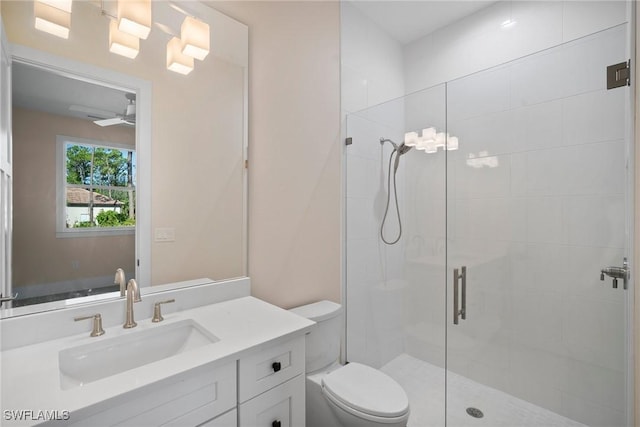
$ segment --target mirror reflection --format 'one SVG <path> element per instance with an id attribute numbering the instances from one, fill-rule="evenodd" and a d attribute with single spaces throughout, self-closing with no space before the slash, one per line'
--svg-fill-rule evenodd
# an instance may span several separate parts
<path id="1" fill-rule="evenodd" d="M 118 285 L 113 285 L 116 268 L 123 268 L 127 278 L 135 278 L 135 219 L 136 171 L 135 94 L 59 75 L 49 70 L 15 62 L 13 66 L 12 92 L 13 96 L 13 161 L 14 169 L 12 293 L 19 295 L 13 303 L 14 307 L 90 295 L 118 290 Z"/>
<path id="2" fill-rule="evenodd" d="M 246 184 L 248 27 L 199 2 L 153 2 L 153 23 L 147 39 L 141 40 L 135 59 L 113 53 L 109 46 L 113 1 L 73 2 L 68 40 L 34 28 L 34 2 L 3 0 L 0 4 L 4 29 L 15 57 L 13 75 L 19 79 L 33 72 L 31 61 L 20 61 L 15 52 L 38 52 L 45 61 L 37 61 L 38 68 L 47 68 L 46 58 L 60 58 L 94 69 L 106 70 L 148 85 L 150 96 L 131 99 L 137 84 L 101 85 L 112 92 L 69 101 L 64 114 L 47 110 L 47 101 L 22 100 L 17 88 L 14 121 L 15 171 L 23 171 L 15 177 L 12 290 L 28 303 L 32 313 L 46 309 L 38 298 L 65 298 L 112 289 L 115 271 L 120 267 L 150 292 L 156 285 L 202 283 L 202 277 L 218 281 L 247 275 Z M 211 29 L 209 54 L 186 75 L 172 71 L 167 62 L 168 47 L 188 16 L 207 23 Z M 31 166 L 22 165 L 37 159 L 43 147 L 18 147 L 23 139 L 36 139 L 34 133 L 46 131 L 56 140 L 46 148 L 50 160 Z M 31 91 L 24 98 L 40 95 L 61 83 L 37 77 L 38 84 L 26 84 Z M 75 84 L 110 81 L 80 72 Z M 79 130 L 75 133 L 62 127 L 61 122 L 76 123 Z M 68 90 L 86 95 L 92 93 L 89 87 Z M 0 310 L 0 317 L 26 313 Z M 149 147 L 140 147 L 142 131 Z M 52 123 L 37 125 L 44 117 Z M 138 108 L 135 122 L 131 110 Z M 104 294 L 116 298 L 119 292 Z"/>

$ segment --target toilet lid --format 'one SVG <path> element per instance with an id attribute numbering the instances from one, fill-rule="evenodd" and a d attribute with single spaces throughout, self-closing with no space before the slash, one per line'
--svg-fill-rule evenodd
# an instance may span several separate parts
<path id="1" fill-rule="evenodd" d="M 382 417 L 396 417 L 404 415 L 408 410 L 409 403 L 407 395 L 400 385 L 390 377 L 382 372 L 368 366 L 357 363 L 350 363 L 330 373 L 321 380 L 325 391 L 346 405 L 366 414 Z"/>

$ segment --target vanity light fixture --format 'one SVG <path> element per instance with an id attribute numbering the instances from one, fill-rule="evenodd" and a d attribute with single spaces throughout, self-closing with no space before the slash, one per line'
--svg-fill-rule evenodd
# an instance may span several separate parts
<path id="1" fill-rule="evenodd" d="M 34 4 L 35 28 L 61 38 L 68 39 L 71 25 L 71 1 L 60 1 L 58 2 L 50 0 L 45 2 L 35 0 Z"/>
<path id="2" fill-rule="evenodd" d="M 210 29 L 208 24 L 193 17 L 187 16 L 182 23 L 181 28 L 182 53 L 198 60 L 202 60 L 209 54 L 210 46 Z"/>
<path id="3" fill-rule="evenodd" d="M 118 29 L 117 21 L 113 20 L 110 21 L 109 34 L 109 48 L 110 52 L 132 59 L 136 58 L 139 52 L 139 38 L 123 32 Z"/>
<path id="4" fill-rule="evenodd" d="M 147 39 L 151 29 L 152 21 L 152 7 L 151 0 L 118 0 L 117 5 L 117 17 L 118 29 L 123 32 L 141 39 Z"/>
<path id="5" fill-rule="evenodd" d="M 194 69 L 194 58 L 182 53 L 182 42 L 178 37 L 174 37 L 167 43 L 167 69 L 185 75 L 189 74 Z"/>

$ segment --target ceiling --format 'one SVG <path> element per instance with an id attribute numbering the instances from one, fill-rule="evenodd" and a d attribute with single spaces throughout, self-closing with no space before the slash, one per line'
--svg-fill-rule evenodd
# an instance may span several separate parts
<path id="1" fill-rule="evenodd" d="M 446 26 L 492 4 L 496 0 L 427 0 L 415 1 L 393 0 L 382 1 L 368 0 L 349 1 L 352 4 L 393 38 L 402 44 L 407 44 L 428 34 L 438 29 Z"/>
<path id="2" fill-rule="evenodd" d="M 46 112 L 54 114 L 92 120 L 116 117 L 124 113 L 127 103 L 124 91 L 85 82 L 56 74 L 50 71 L 17 62 L 13 62 L 12 67 L 12 89 L 13 105 L 22 108 Z"/>

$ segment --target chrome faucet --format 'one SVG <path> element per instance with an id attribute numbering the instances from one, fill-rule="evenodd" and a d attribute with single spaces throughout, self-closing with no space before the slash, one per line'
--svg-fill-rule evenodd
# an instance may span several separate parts
<path id="1" fill-rule="evenodd" d="M 141 299 L 139 287 L 135 279 L 130 279 L 127 284 L 126 291 L 126 319 L 123 328 L 127 329 L 136 327 L 137 325 L 134 319 L 133 304 L 141 301 Z"/>
<path id="2" fill-rule="evenodd" d="M 122 268 L 118 268 L 115 273 L 114 284 L 119 284 L 120 294 L 121 297 L 125 296 L 126 288 L 126 280 L 124 271 Z"/>

